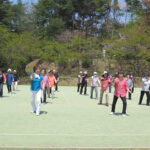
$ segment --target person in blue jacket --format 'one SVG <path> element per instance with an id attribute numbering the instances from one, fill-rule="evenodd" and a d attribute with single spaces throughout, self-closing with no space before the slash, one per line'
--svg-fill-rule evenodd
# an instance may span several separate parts
<path id="1" fill-rule="evenodd" d="M 43 82 L 43 77 L 40 73 L 40 71 L 39 66 L 35 66 L 33 69 L 34 72 L 30 75 L 31 85 L 30 91 L 31 95 L 31 101 L 32 109 L 32 113 L 36 113 L 37 116 L 41 115 L 40 114 L 41 98 L 41 91 L 42 89 L 41 84 L 43 84 L 43 91 L 45 86 Z M 37 97 L 37 106 L 35 103 L 35 97 Z"/>
<path id="2" fill-rule="evenodd" d="M 7 85 L 8 93 L 12 93 L 12 88 L 11 88 L 13 80 L 13 74 L 11 73 L 11 69 L 8 69 L 6 77 L 6 83 Z"/>

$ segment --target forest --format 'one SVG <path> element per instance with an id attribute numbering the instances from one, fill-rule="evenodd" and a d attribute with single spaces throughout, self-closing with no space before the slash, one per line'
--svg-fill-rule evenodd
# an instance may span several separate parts
<path id="1" fill-rule="evenodd" d="M 94 70 L 99 71 L 98 61 L 106 62 L 105 69 L 112 72 L 115 68 L 124 70 L 127 72 L 131 72 L 138 76 L 142 76 L 144 72 L 150 72 L 150 0 L 127 0 L 123 1 L 119 0 L 38 0 L 38 2 L 29 4 L 19 0 L 15 3 L 8 0 L 0 0 L 0 67 L 5 71 L 9 68 L 16 69 L 21 76 L 27 75 L 26 68 L 27 64 L 37 59 L 43 62 L 55 63 L 59 70 L 63 74 L 67 73 L 73 68 L 83 68 L 87 70 Z"/>

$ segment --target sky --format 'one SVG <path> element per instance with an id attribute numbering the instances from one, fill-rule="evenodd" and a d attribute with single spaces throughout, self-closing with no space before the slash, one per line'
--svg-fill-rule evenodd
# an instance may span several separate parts
<path id="1" fill-rule="evenodd" d="M 125 0 L 119 0 L 119 5 L 122 9 L 126 9 L 126 5 Z M 35 3 L 39 2 L 37 1 L 39 0 L 22 0 L 23 3 L 28 3 L 30 7 L 30 4 Z M 125 16 L 123 16 L 120 18 L 120 22 L 123 22 L 121 23 L 125 22 Z M 16 2 L 17 4 L 17 0 L 9 0 L 15 4 Z M 127 18 L 127 23 L 130 19 L 130 14 Z"/>
<path id="2" fill-rule="evenodd" d="M 23 3 L 29 2 L 30 3 L 37 3 L 38 0 L 22 0 Z M 16 3 L 17 3 L 17 0 L 10 0 L 11 2 Z"/>
<path id="3" fill-rule="evenodd" d="M 38 0 L 22 0 L 22 2 L 27 3 L 25 2 L 33 3 L 37 3 Z M 121 7 L 125 7 L 125 3 L 124 0 L 119 0 L 119 3 Z M 14 3 L 18 2 L 16 1 L 18 0 L 9 0 L 12 1 Z"/>

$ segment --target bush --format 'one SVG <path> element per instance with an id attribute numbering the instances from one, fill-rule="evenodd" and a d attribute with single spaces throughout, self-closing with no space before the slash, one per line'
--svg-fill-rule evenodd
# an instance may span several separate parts
<path id="1" fill-rule="evenodd" d="M 84 68 L 88 68 L 92 65 L 92 61 L 89 56 L 86 56 L 82 58 L 82 67 Z"/>

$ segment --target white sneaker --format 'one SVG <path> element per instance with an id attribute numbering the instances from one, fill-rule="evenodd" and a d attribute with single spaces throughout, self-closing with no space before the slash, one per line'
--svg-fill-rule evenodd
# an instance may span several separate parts
<path id="1" fill-rule="evenodd" d="M 114 112 L 111 112 L 110 115 L 114 115 Z"/>
<path id="2" fill-rule="evenodd" d="M 36 113 L 36 111 L 31 111 L 31 113 Z"/>
<path id="3" fill-rule="evenodd" d="M 123 117 L 126 117 L 126 114 L 122 114 Z"/>
<path id="4" fill-rule="evenodd" d="M 36 112 L 36 116 L 39 116 L 41 114 L 38 112 Z"/>

